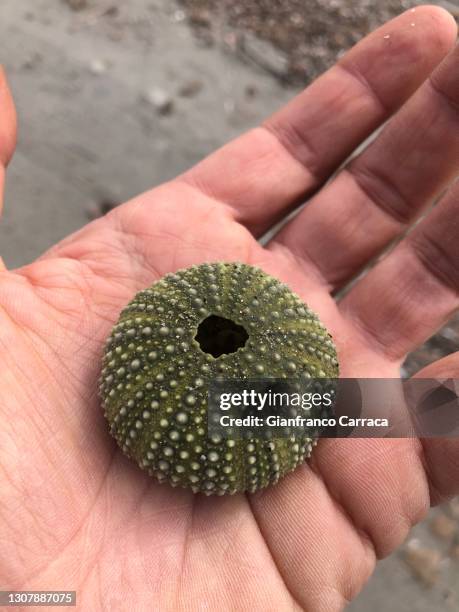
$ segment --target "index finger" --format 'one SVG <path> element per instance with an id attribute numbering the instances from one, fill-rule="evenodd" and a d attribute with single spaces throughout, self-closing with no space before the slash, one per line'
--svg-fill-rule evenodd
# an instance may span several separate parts
<path id="1" fill-rule="evenodd" d="M 255 235 L 260 235 L 302 201 L 314 192 L 369 135 L 383 123 L 408 99 L 452 48 L 456 39 L 457 27 L 451 15 L 439 7 L 425 6 L 406 12 L 383 26 L 368 36 L 341 59 L 338 63 L 265 123 L 227 145 L 183 175 L 182 179 L 231 207 L 237 220 L 246 225 Z"/>

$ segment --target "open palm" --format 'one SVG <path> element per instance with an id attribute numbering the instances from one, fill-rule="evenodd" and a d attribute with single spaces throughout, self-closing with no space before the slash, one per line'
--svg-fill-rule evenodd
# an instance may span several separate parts
<path id="1" fill-rule="evenodd" d="M 304 610 L 335 612 L 357 593 L 373 570 L 375 560 L 395 549 L 431 504 L 459 492 L 459 441 L 400 440 L 321 440 L 313 459 L 272 488 L 250 496 L 208 498 L 158 484 L 123 456 L 109 435 L 96 392 L 104 340 L 123 306 L 138 292 L 168 272 L 206 261 L 245 261 L 283 280 L 318 313 L 335 338 L 343 376 L 398 376 L 401 360 L 452 315 L 459 305 L 459 189 L 452 186 L 431 214 L 337 303 L 332 296 L 407 228 L 454 179 L 459 169 L 458 114 L 459 100 L 459 59 L 454 22 L 443 10 L 425 7 L 402 15 L 365 39 L 326 74 L 264 124 L 223 148 L 181 177 L 133 200 L 63 241 L 32 264 L 15 271 L 0 270 L 0 525 L 0 583 L 7 589 L 75 589 L 80 610 Z M 14 112 L 5 84 L 0 85 L 0 155 L 5 165 L 13 152 Z M 332 174 L 357 146 L 395 112 L 395 116 L 375 142 L 325 185 Z M 309 204 L 263 248 L 256 239 L 305 200 Z M 428 376 L 458 376 L 459 356 L 452 356 L 430 367 Z"/>

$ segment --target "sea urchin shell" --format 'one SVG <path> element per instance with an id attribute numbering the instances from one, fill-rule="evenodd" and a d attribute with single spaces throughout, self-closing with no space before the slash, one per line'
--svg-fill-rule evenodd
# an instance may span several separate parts
<path id="1" fill-rule="evenodd" d="M 333 378 L 338 375 L 338 364 L 332 339 L 317 317 L 287 286 L 255 267 L 238 263 L 214 263 L 195 266 L 165 276 L 149 288 L 138 293 L 122 312 L 107 341 L 100 383 L 100 393 L 111 432 L 124 452 L 157 479 L 208 494 L 230 494 L 240 491 L 253 491 L 274 483 L 310 456 L 315 441 L 313 437 L 262 439 L 227 439 L 207 432 L 207 404 L 209 383 L 218 376 L 230 379 L 279 378 L 294 377 Z"/>

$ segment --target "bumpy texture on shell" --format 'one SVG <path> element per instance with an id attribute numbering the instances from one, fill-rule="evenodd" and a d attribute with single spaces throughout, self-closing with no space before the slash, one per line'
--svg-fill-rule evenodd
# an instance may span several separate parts
<path id="1" fill-rule="evenodd" d="M 100 391 L 106 416 L 111 426 L 111 432 L 125 453 L 159 480 L 208 494 L 230 494 L 240 491 L 253 491 L 274 483 L 305 460 L 311 453 L 315 440 L 309 437 L 268 440 L 227 440 L 218 435 L 207 437 L 207 395 L 209 382 L 217 376 L 233 379 L 257 378 L 338 377 L 338 364 L 332 339 L 317 317 L 287 286 L 255 267 L 238 263 L 215 263 L 196 266 L 167 275 L 147 289 L 138 293 L 122 312 L 107 341 L 100 384 Z M 197 338 L 199 324 L 212 315 L 228 319 L 243 327 L 248 335 L 245 345 L 234 352 L 215 357 L 202 350 Z"/>

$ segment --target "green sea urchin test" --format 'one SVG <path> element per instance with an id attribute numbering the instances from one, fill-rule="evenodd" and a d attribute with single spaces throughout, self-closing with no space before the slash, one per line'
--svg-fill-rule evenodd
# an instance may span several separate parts
<path id="1" fill-rule="evenodd" d="M 138 293 L 122 312 L 107 341 L 100 383 L 100 393 L 111 432 L 126 455 L 137 461 L 140 467 L 159 480 L 208 494 L 230 494 L 243 491 L 253 491 L 274 483 L 310 456 L 315 440 L 314 436 L 285 437 L 268 440 L 259 438 L 229 439 L 217 434 L 208 435 L 207 424 L 208 391 L 210 383 L 218 377 L 227 379 L 294 378 L 298 377 L 333 378 L 338 377 L 338 364 L 332 339 L 315 314 L 287 286 L 255 267 L 238 263 L 214 263 L 195 266 L 165 276 L 149 288 Z"/>

